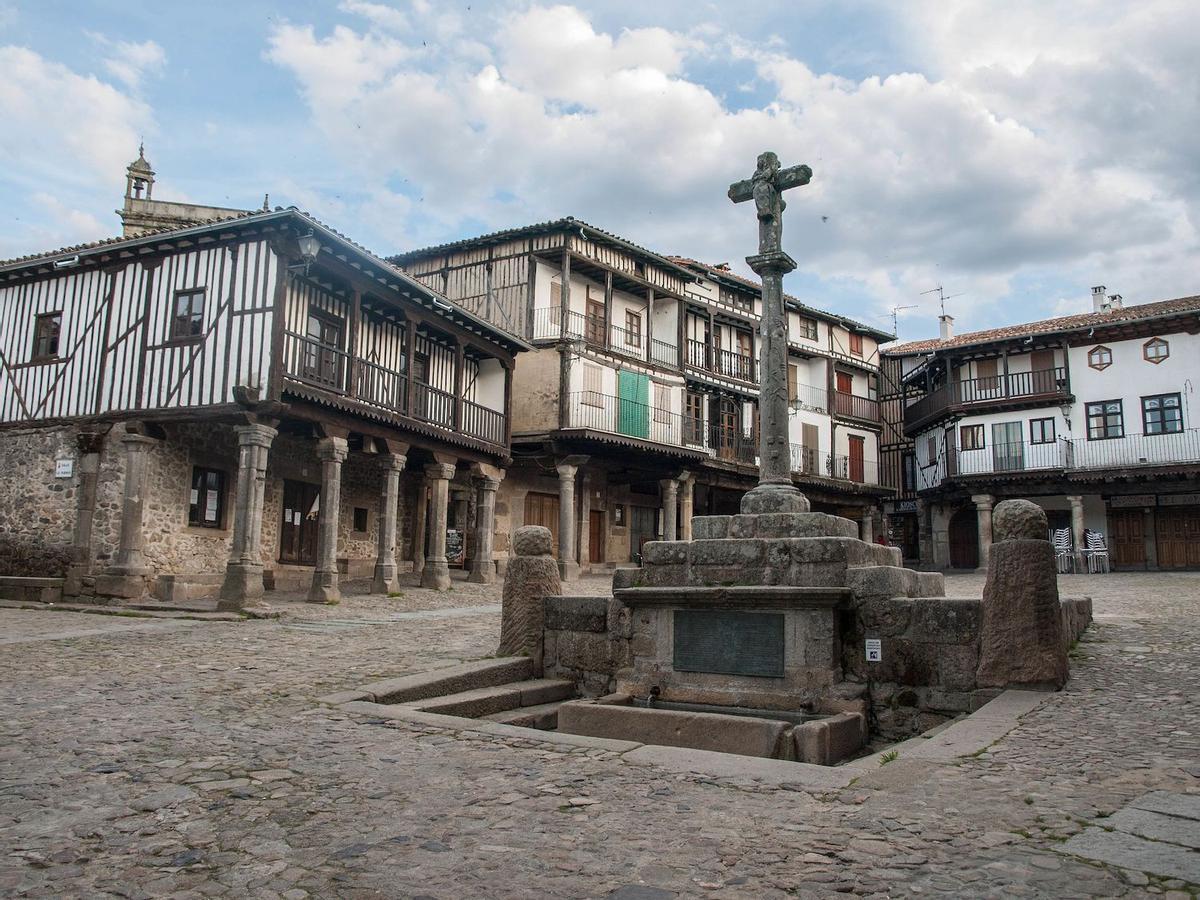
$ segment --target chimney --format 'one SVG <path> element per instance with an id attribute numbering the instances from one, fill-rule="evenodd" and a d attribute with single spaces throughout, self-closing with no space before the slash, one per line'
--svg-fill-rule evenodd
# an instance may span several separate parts
<path id="1" fill-rule="evenodd" d="M 1107 305 L 1106 300 L 1106 287 L 1103 285 L 1092 287 L 1092 295 L 1094 312 L 1101 312 L 1105 311 Z"/>
<path id="2" fill-rule="evenodd" d="M 1106 309 L 1123 309 L 1123 300 L 1122 295 L 1118 294 L 1109 295 Z"/>
<path id="3" fill-rule="evenodd" d="M 942 314 L 939 318 L 940 341 L 950 341 L 953 337 L 953 326 L 954 320 L 953 316 L 946 314 Z"/>

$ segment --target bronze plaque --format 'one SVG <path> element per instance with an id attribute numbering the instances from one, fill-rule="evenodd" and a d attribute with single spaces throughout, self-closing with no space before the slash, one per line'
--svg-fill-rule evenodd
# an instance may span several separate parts
<path id="1" fill-rule="evenodd" d="M 767 677 L 782 677 L 784 673 L 784 615 L 780 613 L 766 613 L 717 610 L 676 610 L 673 614 L 673 668 L 677 671 Z"/>

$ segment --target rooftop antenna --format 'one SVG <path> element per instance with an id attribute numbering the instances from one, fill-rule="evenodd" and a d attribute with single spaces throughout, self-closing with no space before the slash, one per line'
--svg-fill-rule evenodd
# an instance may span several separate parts
<path id="1" fill-rule="evenodd" d="M 946 301 L 952 299 L 963 296 L 963 293 L 952 295 L 945 295 L 943 287 L 940 283 L 937 287 L 921 293 L 921 295 L 925 295 L 935 293 L 939 294 L 939 302 L 942 316 L 946 316 L 946 309 L 945 305 Z"/>
<path id="2" fill-rule="evenodd" d="M 915 308 L 918 306 L 914 305 L 907 305 L 905 306 L 892 306 L 890 316 L 893 323 L 893 337 L 898 337 L 898 312 L 904 310 Z"/>

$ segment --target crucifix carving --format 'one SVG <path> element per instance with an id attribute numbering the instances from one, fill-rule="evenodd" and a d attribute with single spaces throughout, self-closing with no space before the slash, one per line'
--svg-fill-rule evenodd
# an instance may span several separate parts
<path id="1" fill-rule="evenodd" d="M 782 224 L 782 213 L 787 208 L 782 193 L 786 190 L 808 184 L 813 173 L 806 164 L 782 169 L 775 153 L 768 151 L 759 155 L 756 170 L 752 178 L 736 182 L 729 187 L 728 196 L 735 204 L 753 199 L 759 224 L 759 256 L 781 252 Z"/>
<path id="2" fill-rule="evenodd" d="M 782 276 L 797 266 L 781 246 L 783 210 L 787 207 L 781 193 L 792 188 L 808 184 L 813 173 L 806 164 L 783 169 L 773 151 L 758 156 L 756 171 L 751 178 L 732 184 L 727 193 L 734 204 L 753 200 L 759 224 L 759 254 L 746 258 L 750 267 L 762 279 L 762 316 L 760 326 L 761 362 L 759 460 L 759 485 L 743 497 L 741 508 L 743 513 L 803 512 L 809 509 L 808 499 L 792 484 L 787 385 L 787 319 L 782 288 Z"/>

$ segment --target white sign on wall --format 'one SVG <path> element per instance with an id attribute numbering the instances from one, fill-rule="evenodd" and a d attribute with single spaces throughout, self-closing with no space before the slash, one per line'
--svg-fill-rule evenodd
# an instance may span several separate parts
<path id="1" fill-rule="evenodd" d="M 73 476 L 74 459 L 66 458 L 68 459 L 57 459 L 55 462 L 55 478 L 69 478 Z"/>
<path id="2" fill-rule="evenodd" d="M 865 644 L 865 649 L 866 661 L 871 662 L 881 662 L 882 656 L 881 639 L 866 639 Z"/>

